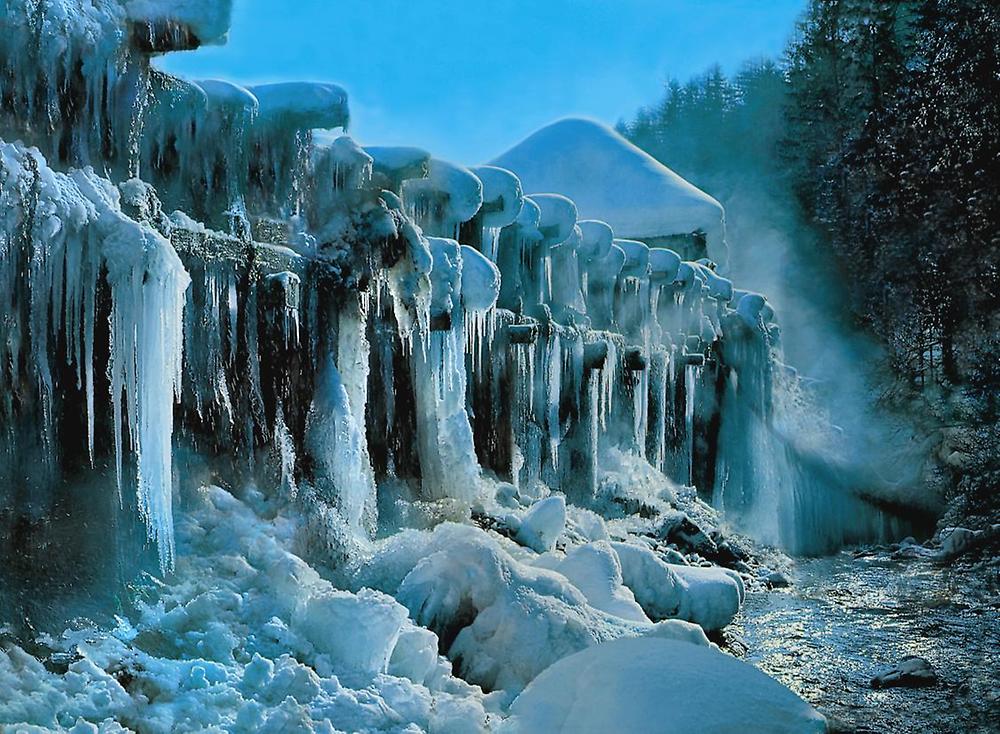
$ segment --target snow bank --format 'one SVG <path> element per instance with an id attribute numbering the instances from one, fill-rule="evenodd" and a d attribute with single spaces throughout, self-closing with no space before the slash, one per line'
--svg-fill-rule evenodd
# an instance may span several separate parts
<path id="1" fill-rule="evenodd" d="M 520 694 L 511 707 L 511 717 L 500 728 L 506 734 L 535 733 L 596 734 L 606 732 L 627 732 L 633 734 L 737 734 L 742 731 L 757 734 L 821 734 L 826 731 L 825 719 L 796 695 L 755 668 L 714 649 L 671 640 L 647 639 L 624 639 L 601 644 L 564 659 L 547 669 Z"/>
<path id="2" fill-rule="evenodd" d="M 602 124 L 584 119 L 563 119 L 539 130 L 492 162 L 517 174 L 526 190 L 560 192 L 575 201 L 582 217 L 599 219 L 608 223 L 621 238 L 648 239 L 700 231 L 706 234 L 709 256 L 721 265 L 727 262 L 724 210 L 718 202 Z"/>

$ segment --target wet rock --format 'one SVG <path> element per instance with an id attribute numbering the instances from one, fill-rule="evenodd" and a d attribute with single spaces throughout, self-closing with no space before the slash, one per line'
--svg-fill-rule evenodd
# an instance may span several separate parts
<path id="1" fill-rule="evenodd" d="M 905 656 L 897 666 L 884 669 L 875 675 L 871 680 L 871 686 L 876 689 L 892 687 L 919 687 L 935 685 L 938 681 L 938 676 L 929 662 L 925 659 L 918 656 Z"/>
<path id="2" fill-rule="evenodd" d="M 770 589 L 781 588 L 786 588 L 790 586 L 792 582 L 787 575 L 780 571 L 772 571 L 762 578 L 764 582 Z"/>
<path id="3" fill-rule="evenodd" d="M 917 542 L 913 537 L 907 537 L 899 543 L 890 546 L 892 560 L 902 560 L 931 557 L 935 555 L 934 551 Z"/>
<path id="4" fill-rule="evenodd" d="M 686 548 L 696 552 L 706 557 L 715 557 L 718 553 L 718 547 L 707 532 L 700 527 L 683 512 L 677 511 L 666 514 L 658 525 L 656 533 L 658 538 L 669 543 L 673 543 L 682 548 Z"/>
<path id="5" fill-rule="evenodd" d="M 949 561 L 980 546 L 984 545 L 1000 537 L 1000 524 L 995 524 L 983 530 L 973 530 L 961 527 L 947 528 L 941 531 L 941 547 L 936 557 L 942 561 Z"/>

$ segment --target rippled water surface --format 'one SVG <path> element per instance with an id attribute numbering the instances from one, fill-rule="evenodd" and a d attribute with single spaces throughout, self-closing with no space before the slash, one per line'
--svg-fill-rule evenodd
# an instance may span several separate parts
<path id="1" fill-rule="evenodd" d="M 1000 588 L 996 563 L 986 570 L 955 571 L 924 560 L 895 561 L 883 555 L 857 557 L 846 552 L 830 558 L 800 560 L 797 565 L 794 589 L 751 593 L 734 629 L 749 648 L 746 657 L 824 712 L 859 731 L 883 734 L 1000 733 Z M 942 680 L 936 687 L 920 688 L 871 689 L 869 681 L 879 669 L 896 664 L 907 653 L 928 658 Z"/>

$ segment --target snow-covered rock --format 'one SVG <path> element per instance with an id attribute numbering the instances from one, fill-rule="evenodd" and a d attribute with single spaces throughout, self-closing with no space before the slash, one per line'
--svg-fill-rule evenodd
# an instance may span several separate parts
<path id="1" fill-rule="evenodd" d="M 554 734 L 596 734 L 604 732 L 628 732 L 632 734 L 734 734 L 751 731 L 757 734 L 824 734 L 827 721 L 795 694 L 755 668 L 714 649 L 685 642 L 655 639 L 621 639 L 598 645 L 559 661 L 534 680 L 510 706 L 511 716 L 500 729 L 505 734 L 525 734 L 543 732 Z"/>
<path id="2" fill-rule="evenodd" d="M 560 573 L 519 562 L 511 553 L 517 546 L 504 547 L 499 540 L 478 529 L 456 525 L 442 525 L 429 534 L 398 536 L 361 570 L 359 580 L 379 582 L 382 589 L 391 593 L 410 610 L 413 620 L 437 633 L 445 650 L 463 678 L 491 690 L 519 691 L 548 665 L 584 647 L 625 635 L 637 636 L 648 632 L 652 626 L 609 615 L 590 606 L 585 595 Z M 396 588 L 396 578 L 404 576 Z"/>
<path id="3" fill-rule="evenodd" d="M 153 34 L 158 30 L 162 33 L 172 26 L 184 26 L 185 35 L 190 34 L 193 38 L 186 38 L 186 43 L 176 47 L 183 49 L 208 44 L 222 44 L 226 41 L 231 22 L 232 0 L 126 0 L 124 4 L 127 19 L 134 23 L 141 22 L 149 25 Z M 153 50 L 171 50 L 169 46 L 165 48 L 154 47 Z M 175 35 L 180 31 L 174 30 Z"/>
<path id="4" fill-rule="evenodd" d="M 555 546 L 556 541 L 563 532 L 566 525 L 566 506 L 565 497 L 561 495 L 552 495 L 533 504 L 522 519 L 520 527 L 515 537 L 518 542 L 540 553 L 552 550 Z"/>
<path id="5" fill-rule="evenodd" d="M 461 301 L 467 311 L 486 312 L 494 306 L 500 291 L 501 279 L 499 269 L 484 254 L 473 248 L 462 244 L 461 251 Z"/>
<path id="6" fill-rule="evenodd" d="M 293 81 L 255 85 L 248 88 L 259 102 L 259 116 L 261 120 L 283 126 L 287 130 L 294 130 L 343 128 L 347 126 L 349 119 L 347 91 L 333 83 Z"/>
<path id="7" fill-rule="evenodd" d="M 677 618 L 695 623 L 708 631 L 719 630 L 730 624 L 740 609 L 745 594 L 742 580 L 737 573 L 720 567 L 700 567 L 666 563 L 647 547 L 635 544 L 615 542 L 611 545 L 619 557 L 624 585 L 629 587 L 647 615 L 654 620 Z"/>
<path id="8" fill-rule="evenodd" d="M 575 547 L 560 561 L 548 566 L 567 578 L 574 586 L 582 592 L 591 606 L 621 618 L 638 622 L 645 622 L 649 621 L 630 589 L 623 584 L 622 568 L 617 555 L 608 541 L 598 541 Z"/>

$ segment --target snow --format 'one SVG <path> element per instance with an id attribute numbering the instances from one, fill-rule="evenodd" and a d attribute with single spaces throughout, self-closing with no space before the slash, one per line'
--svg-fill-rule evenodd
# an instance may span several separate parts
<path id="1" fill-rule="evenodd" d="M 625 253 L 625 260 L 621 273 L 624 278 L 632 277 L 641 278 L 648 274 L 650 248 L 645 244 L 639 241 L 624 239 L 615 239 L 613 243 Z"/>
<path id="2" fill-rule="evenodd" d="M 552 550 L 555 546 L 556 541 L 565 529 L 566 519 L 566 505 L 565 498 L 561 495 L 552 495 L 533 504 L 521 521 L 516 537 L 518 542 L 540 553 Z"/>
<path id="3" fill-rule="evenodd" d="M 461 294 L 463 265 L 461 246 L 453 239 L 438 237 L 427 237 L 433 258 L 433 265 L 430 273 L 432 286 L 431 317 L 449 316 L 460 307 L 459 299 Z"/>
<path id="4" fill-rule="evenodd" d="M 585 596 L 562 575 L 517 561 L 497 540 L 476 529 L 457 525 L 441 525 L 429 536 L 405 538 L 413 544 L 402 567 L 389 551 L 389 559 L 397 568 L 394 577 L 415 562 L 393 594 L 409 609 L 414 621 L 437 632 L 463 678 L 492 690 L 518 691 L 546 667 L 565 655 L 597 642 L 626 634 L 637 635 L 650 628 L 599 612 L 588 605 Z M 384 561 L 376 557 L 366 574 L 373 574 Z M 393 586 L 390 577 L 383 581 L 389 587 Z"/>
<path id="5" fill-rule="evenodd" d="M 496 228 L 506 226 L 514 222 L 521 210 L 523 202 L 523 195 L 520 180 L 511 172 L 502 168 L 484 165 L 472 168 L 472 173 L 481 181 L 483 188 L 483 204 L 493 204 L 499 206 L 483 215 L 483 226 L 489 228 Z"/>
<path id="6" fill-rule="evenodd" d="M 402 197 L 411 215 L 429 236 L 457 237 L 459 225 L 473 217 L 483 203 L 483 187 L 478 178 L 467 168 L 432 158 L 427 165 L 427 178 L 415 178 L 404 180 L 402 187 Z"/>
<path id="7" fill-rule="evenodd" d="M 69 661 L 69 672 L 59 675 L 15 645 L 0 652 L 0 726 L 21 732 L 20 721 L 57 730 L 97 723 L 102 731 L 118 731 L 118 726 L 157 734 L 178 731 L 390 731 L 485 732 L 487 711 L 496 706 L 477 689 L 452 676 L 450 664 L 437 654 L 437 637 L 409 621 L 406 609 L 382 592 L 361 589 L 356 593 L 336 589 L 290 549 L 298 522 L 283 514 L 266 521 L 252 505 L 253 495 L 244 503 L 216 486 L 198 492 L 178 525 L 181 552 L 172 583 L 147 590 L 128 619 L 120 617 L 109 632 L 85 625 L 48 642 Z"/>
<path id="8" fill-rule="evenodd" d="M 568 552 L 565 558 L 549 567 L 566 577 L 578 589 L 582 592 L 591 606 L 623 619 L 643 623 L 649 621 L 630 589 L 623 585 L 622 570 L 617 554 L 607 541 L 598 541 L 579 546 Z"/>
<path id="9" fill-rule="evenodd" d="M 511 706 L 511 716 L 500 729 L 507 734 L 542 732 L 580 734 L 617 731 L 639 734 L 735 734 L 750 731 L 761 734 L 821 734 L 826 731 L 826 720 L 801 699 L 762 672 L 712 648 L 679 641 L 655 639 L 623 639 L 604 643 L 565 658 L 546 670 L 521 693 Z"/>
<path id="10" fill-rule="evenodd" d="M 619 237 L 642 240 L 701 231 L 707 236 L 709 256 L 718 263 L 727 263 L 724 210 L 717 201 L 692 185 L 604 125 L 586 119 L 563 119 L 555 122 L 534 133 L 492 162 L 517 174 L 526 190 L 560 192 L 575 201 L 582 218 L 606 221 Z"/>
<path id="11" fill-rule="evenodd" d="M 665 282 L 670 283 L 676 278 L 682 261 L 680 256 L 674 251 L 664 248 L 654 248 L 649 248 L 649 263 L 651 274 L 662 278 Z"/>
<path id="12" fill-rule="evenodd" d="M 398 192 L 398 187 L 404 179 L 411 178 L 421 179 L 427 176 L 431 155 L 422 149 L 413 147 L 381 146 L 365 146 L 366 152 L 373 158 L 375 170 L 389 176 L 391 187 Z"/>
<path id="13" fill-rule="evenodd" d="M 454 166 L 415 148 L 365 148 L 343 133 L 349 115 L 345 90 L 324 81 L 244 86 L 221 80 L 186 83 L 148 68 L 148 54 L 225 38 L 231 4 L 134 0 L 17 0 L 0 10 L 0 70 L 11 86 L 5 124 L 58 152 L 66 173 L 55 172 L 36 149 L 0 143 L 0 419 L 0 495 L 30 534 L 2 602 L 52 580 L 66 596 L 37 602 L 74 619 L 37 634 L 27 613 L 0 654 L 0 726 L 117 730 L 482 732 L 496 727 L 519 692 L 510 727 L 615 723 L 614 730 L 683 719 L 689 706 L 706 715 L 737 710 L 736 702 L 718 702 L 720 666 L 736 665 L 733 700 L 770 723 L 779 696 L 794 710 L 797 699 L 714 649 L 705 635 L 731 624 L 745 597 L 742 576 L 702 560 L 716 557 L 719 517 L 661 473 L 667 429 L 676 433 L 678 460 L 690 478 L 695 428 L 721 385 L 720 506 L 744 491 L 758 520 L 778 508 L 792 464 L 770 461 L 783 414 L 770 412 L 780 368 L 774 311 L 763 296 L 735 290 L 707 258 L 691 263 L 651 242 L 667 235 L 704 232 L 712 259 L 724 259 L 724 217 L 717 203 L 595 122 L 559 122 L 511 151 L 532 195 L 511 168 Z M 577 677 L 579 651 L 604 659 L 624 637 L 639 650 Z M 721 334 L 719 373 L 688 366 Z M 586 712 L 571 689 L 579 683 L 605 711 Z M 531 690 L 550 686 L 549 667 L 563 687 L 540 705 Z M 669 334 L 655 330 L 651 310 L 661 297 Z M 119 185 L 74 162 L 90 162 L 125 179 Z M 79 67 L 86 90 L 46 81 L 71 79 Z"/>
<path id="14" fill-rule="evenodd" d="M 292 130 L 346 128 L 349 120 L 348 100 L 347 91 L 332 83 L 295 81 L 255 85 L 248 88 L 259 103 L 259 116 L 262 121 L 278 124 Z"/>
<path id="15" fill-rule="evenodd" d="M 607 223 L 597 220 L 581 220 L 578 224 L 581 230 L 582 240 L 577 253 L 587 262 L 604 259 L 609 254 L 614 238 L 613 230 Z"/>
<path id="16" fill-rule="evenodd" d="M 467 312 L 486 312 L 493 308 L 499 295 L 501 282 L 500 273 L 495 264 L 489 260 L 486 256 L 475 249 L 466 245 L 461 245 L 461 295 L 462 303 Z"/>
<path id="17" fill-rule="evenodd" d="M 256 97 L 250 89 L 226 80 L 218 79 L 204 79 L 193 82 L 207 95 L 210 108 L 218 110 L 223 114 L 237 114 L 241 115 L 248 112 L 251 117 L 257 114 L 259 107 L 259 103 Z"/>
<path id="18" fill-rule="evenodd" d="M 159 22 L 181 24 L 188 26 L 201 44 L 224 44 L 227 39 L 232 11 L 232 0 L 127 0 L 124 4 L 127 18 L 132 21 Z"/>
<path id="19" fill-rule="evenodd" d="M 577 208 L 573 201 L 564 195 L 551 193 L 530 194 L 530 198 L 539 208 L 540 213 L 538 226 L 551 247 L 563 242 L 570 237 L 577 222 Z"/>

